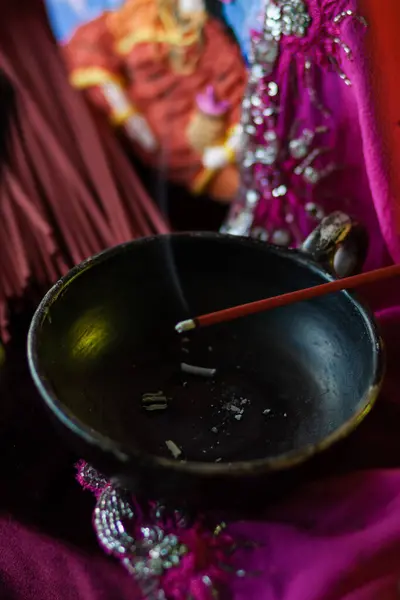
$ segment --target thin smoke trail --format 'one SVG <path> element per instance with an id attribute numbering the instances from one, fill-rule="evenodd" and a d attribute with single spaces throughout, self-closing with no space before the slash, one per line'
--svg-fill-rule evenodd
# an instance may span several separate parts
<path id="1" fill-rule="evenodd" d="M 172 245 L 168 237 L 165 237 L 163 241 L 163 259 L 172 289 L 173 293 L 181 307 L 182 313 L 182 318 L 189 313 L 188 305 L 179 276 Z M 167 164 L 168 148 L 164 143 L 160 153 L 160 159 L 158 167 L 158 175 L 156 179 L 156 191 L 158 203 L 161 211 L 168 219 L 169 212 L 167 184 L 166 186 L 168 169 Z M 86 0 L 53 0 L 56 2 L 65 3 L 71 7 L 82 19 L 88 20 L 93 17 L 93 6 Z M 124 0 L 103 0 L 102 5 L 103 10 L 114 10 L 123 3 Z"/>
<path id="2" fill-rule="evenodd" d="M 163 240 L 163 259 L 165 259 L 165 265 L 172 288 L 173 292 L 181 306 L 182 312 L 185 316 L 189 316 L 189 308 L 179 275 L 173 250 L 170 238 L 166 236 Z M 167 163 L 168 148 L 164 145 L 160 154 L 160 162 L 158 166 L 158 175 L 157 179 L 156 192 L 160 209 L 168 220 L 169 215 L 167 179 L 168 168 Z"/>

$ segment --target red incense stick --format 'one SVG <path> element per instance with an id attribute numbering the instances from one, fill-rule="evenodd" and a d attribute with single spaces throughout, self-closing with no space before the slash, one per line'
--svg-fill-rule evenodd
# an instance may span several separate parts
<path id="1" fill-rule="evenodd" d="M 382 268 L 365 273 L 336 280 L 309 288 L 287 293 L 277 296 L 229 308 L 200 316 L 187 320 L 179 322 L 175 328 L 178 333 L 182 333 L 196 328 L 205 327 L 232 320 L 280 307 L 326 295 L 332 293 L 354 288 L 381 280 L 386 279 L 400 275 L 400 264 Z"/>

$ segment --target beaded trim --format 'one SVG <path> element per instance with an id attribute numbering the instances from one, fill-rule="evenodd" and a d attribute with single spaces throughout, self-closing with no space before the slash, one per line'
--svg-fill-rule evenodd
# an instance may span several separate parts
<path id="1" fill-rule="evenodd" d="M 331 117 L 328 110 L 319 99 L 313 81 L 313 71 L 316 63 L 333 69 L 347 86 L 352 84 L 339 65 L 337 53 L 342 50 L 347 60 L 352 58 L 350 49 L 340 38 L 340 26 L 347 19 L 355 19 L 366 27 L 366 21 L 349 9 L 331 17 L 331 12 L 321 19 L 319 35 L 312 31 L 313 19 L 310 7 L 314 0 L 267 0 L 263 20 L 264 26 L 262 32 L 253 32 L 248 85 L 242 106 L 243 151 L 241 165 L 241 188 L 238 200 L 234 204 L 222 231 L 234 235 L 249 235 L 283 246 L 297 246 L 304 240 L 304 229 L 312 229 L 324 216 L 324 209 L 313 201 L 312 189 L 334 172 L 338 165 L 328 158 L 334 144 Z M 294 54 L 297 58 L 297 66 L 314 107 L 320 115 L 321 124 L 314 127 L 307 127 L 298 122 L 288 123 L 287 92 L 283 94 L 281 78 L 289 78 Z M 295 87 L 291 91 L 292 96 L 297 93 Z"/>
<path id="2" fill-rule="evenodd" d="M 222 522 L 207 526 L 203 518 L 190 519 L 183 511 L 169 511 L 159 503 L 148 503 L 145 508 L 141 507 L 128 491 L 114 487 L 111 483 L 86 462 L 80 461 L 77 466 L 77 478 L 82 487 L 92 492 L 97 500 L 94 511 L 93 524 L 99 543 L 106 553 L 117 558 L 137 582 L 144 597 L 149 600 L 218 600 L 222 591 L 229 598 L 229 584 L 233 577 L 244 577 L 248 575 L 243 569 L 236 569 L 233 556 L 238 548 L 255 547 L 250 544 L 240 544 L 229 535 L 226 524 Z"/>

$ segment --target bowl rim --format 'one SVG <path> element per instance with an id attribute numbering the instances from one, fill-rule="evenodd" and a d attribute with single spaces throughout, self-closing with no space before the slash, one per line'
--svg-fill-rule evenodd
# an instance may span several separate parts
<path id="1" fill-rule="evenodd" d="M 335 278 L 311 257 L 302 251 L 281 247 L 253 238 L 218 232 L 193 232 L 189 231 L 154 235 L 137 239 L 114 246 L 86 259 L 71 269 L 50 288 L 41 301 L 36 310 L 30 324 L 27 340 L 27 353 L 29 369 L 35 385 L 47 407 L 67 429 L 90 445 L 112 455 L 119 461 L 126 464 L 132 461 L 140 461 L 150 467 L 165 468 L 178 472 L 212 477 L 225 476 L 235 477 L 251 474 L 285 470 L 301 464 L 349 435 L 364 419 L 374 406 L 382 386 L 385 370 L 385 355 L 384 344 L 376 321 L 371 310 L 353 293 L 346 291 L 339 292 L 357 309 L 363 319 L 368 330 L 374 357 L 374 370 L 373 381 L 365 394 L 361 397 L 353 414 L 330 434 L 318 441 L 272 457 L 241 461 L 216 463 L 188 461 L 162 457 L 144 452 L 138 447 L 126 447 L 111 438 L 91 428 L 79 419 L 59 400 L 50 382 L 41 369 L 38 345 L 40 330 L 49 313 L 51 307 L 75 279 L 92 267 L 98 265 L 132 247 L 151 243 L 160 238 L 195 238 L 205 240 L 218 240 L 238 243 L 254 247 L 258 245 L 264 250 L 283 255 L 303 264 L 328 281 Z"/>

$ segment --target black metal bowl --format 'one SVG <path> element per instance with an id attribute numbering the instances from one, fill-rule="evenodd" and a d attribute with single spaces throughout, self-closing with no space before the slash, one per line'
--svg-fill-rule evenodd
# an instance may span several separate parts
<path id="1" fill-rule="evenodd" d="M 28 342 L 29 365 L 35 382 L 46 404 L 83 458 L 124 487 L 150 498 L 202 506 L 225 507 L 247 497 L 252 501 L 290 476 L 294 467 L 348 434 L 369 411 L 378 394 L 383 372 L 382 343 L 372 316 L 350 293 L 343 292 L 197 331 L 185 342 L 174 331 L 175 322 L 192 316 L 322 283 L 333 277 L 313 259 L 335 260 L 339 249 L 354 247 L 356 229 L 342 215 L 326 222 L 304 245 L 308 253 L 278 248 L 259 241 L 213 233 L 174 234 L 143 239 L 112 248 L 77 266 L 51 289 L 40 304 L 31 324 Z M 160 390 L 169 398 L 167 410 L 148 412 L 142 406 L 142 394 Z M 214 379 L 181 373 L 180 362 L 218 369 Z M 176 461 L 165 443 L 170 440 L 183 451 Z"/>

